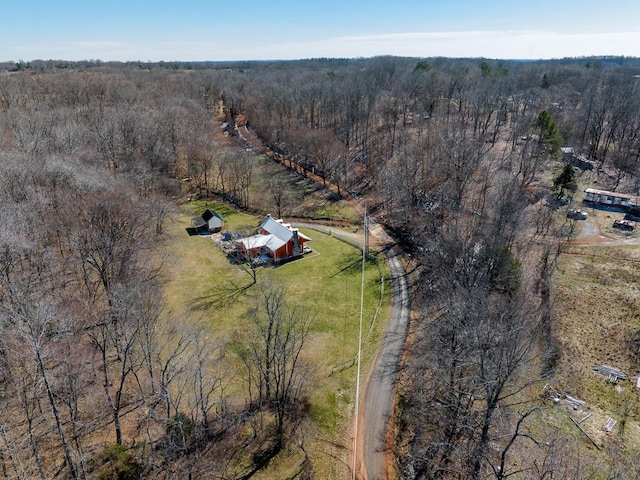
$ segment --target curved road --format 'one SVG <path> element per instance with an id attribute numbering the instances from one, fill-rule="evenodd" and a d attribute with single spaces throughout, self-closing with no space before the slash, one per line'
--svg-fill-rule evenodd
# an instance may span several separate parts
<path id="1" fill-rule="evenodd" d="M 369 216 L 369 231 L 382 245 L 386 245 L 385 252 L 390 271 L 393 296 L 391 312 L 384 335 L 369 374 L 360 403 L 355 456 L 356 478 L 363 480 L 385 480 L 393 476 L 388 469 L 391 464 L 387 439 L 394 409 L 395 391 L 409 328 L 410 316 L 410 299 L 407 276 L 402 260 L 402 252 L 393 240 L 373 218 Z M 264 146 L 249 130 L 245 125 L 237 128 L 241 138 L 262 150 L 265 154 L 282 163 L 291 162 Z M 364 209 L 362 205 L 347 193 L 345 198 L 362 217 Z M 327 188 L 337 192 L 338 188 L 310 172 L 306 172 L 307 176 L 318 182 L 323 183 Z M 312 229 L 318 226 L 305 225 Z M 354 241 L 345 238 L 349 243 Z"/>

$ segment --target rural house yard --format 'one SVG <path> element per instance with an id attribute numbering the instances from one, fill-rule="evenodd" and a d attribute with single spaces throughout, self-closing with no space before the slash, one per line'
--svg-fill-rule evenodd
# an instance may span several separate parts
<path id="1" fill-rule="evenodd" d="M 357 348 L 360 295 L 361 251 L 353 246 L 317 230 L 300 229 L 313 240 L 309 244 L 313 251 L 299 259 L 277 267 L 262 267 L 257 269 L 257 282 L 276 281 L 284 284 L 292 303 L 310 312 L 314 320 L 309 344 L 304 353 L 308 364 L 312 366 L 307 381 L 306 396 L 309 402 L 310 421 L 300 426 L 300 436 L 304 430 L 304 447 L 316 471 L 326 473 L 327 478 L 343 478 L 348 465 L 349 445 L 343 442 L 348 439 L 354 407 L 356 370 L 353 362 Z M 259 225 L 262 219 L 231 210 L 224 205 L 197 201 L 183 205 L 172 228 L 166 293 L 169 310 L 181 313 L 177 316 L 187 322 L 201 317 L 209 327 L 214 337 L 228 342 L 240 340 L 248 327 L 247 310 L 257 287 L 243 265 L 233 265 L 208 235 L 187 235 L 191 217 L 210 207 L 225 217 L 229 232 L 246 231 Z M 363 379 L 378 345 L 380 333 L 387 319 L 390 305 L 390 292 L 387 266 L 381 258 L 367 261 L 365 273 L 363 352 Z M 274 478 L 274 469 L 294 469 L 305 459 L 301 449 L 284 451 L 264 472 L 259 472 L 256 478 Z M 240 393 L 241 372 L 229 382 L 229 393 Z"/>

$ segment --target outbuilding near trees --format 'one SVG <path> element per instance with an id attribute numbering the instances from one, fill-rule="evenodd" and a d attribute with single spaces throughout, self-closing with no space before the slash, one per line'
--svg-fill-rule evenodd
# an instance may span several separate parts
<path id="1" fill-rule="evenodd" d="M 216 212 L 210 209 L 206 209 L 201 216 L 197 216 L 192 218 L 192 225 L 198 230 L 205 230 L 211 233 L 215 233 L 221 231 L 223 225 L 226 221 L 224 217 Z"/>

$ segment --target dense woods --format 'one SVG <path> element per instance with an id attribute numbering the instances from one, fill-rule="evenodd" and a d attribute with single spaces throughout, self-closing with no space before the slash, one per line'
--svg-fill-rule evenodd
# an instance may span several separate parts
<path id="1" fill-rule="evenodd" d="M 310 327 L 307 314 L 286 303 L 279 285 L 265 286 L 248 315 L 256 330 L 230 344 L 212 336 L 201 320 L 165 311 L 162 294 L 166 226 L 177 203 L 189 198 L 215 196 L 248 211 L 298 214 L 282 176 L 315 174 L 338 188 L 338 197 L 365 198 L 376 219 L 395 235 L 411 262 L 415 316 L 399 400 L 395 452 L 401 478 L 587 478 L 592 464 L 576 465 L 575 445 L 561 444 L 561 432 L 539 439 L 532 426 L 543 407 L 531 399 L 553 373 L 560 351 L 554 336 L 553 277 L 555 261 L 571 232 L 553 214 L 576 189 L 572 178 L 558 177 L 564 166 L 560 146 L 572 146 L 595 166 L 602 189 L 640 193 L 640 61 L 614 58 L 535 62 L 380 57 L 354 60 L 324 59 L 289 62 L 158 64 L 41 61 L 5 65 L 0 77 L 0 294 L 0 471 L 4 478 L 242 478 L 249 478 L 285 444 L 304 397 L 303 372 L 294 367 Z M 287 173 L 262 179 L 255 155 L 241 140 L 244 126 L 289 161 Z M 259 446 L 253 467 L 241 470 L 233 458 L 244 448 L 235 432 L 250 427 Z M 619 456 L 611 469 L 623 478 L 634 478 L 635 459 Z M 243 392 L 229 400 L 226 387 L 232 375 L 243 377 Z M 275 431 L 264 429 L 255 412 L 269 412 L 276 418 Z M 275 328 L 287 334 L 286 341 L 271 334 Z"/>

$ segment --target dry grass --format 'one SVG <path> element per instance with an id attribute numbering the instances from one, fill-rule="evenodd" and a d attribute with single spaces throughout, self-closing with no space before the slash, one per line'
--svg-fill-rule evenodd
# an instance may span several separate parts
<path id="1" fill-rule="evenodd" d="M 274 268 L 258 269 L 258 282 L 270 278 L 286 284 L 292 303 L 304 307 L 314 318 L 313 331 L 306 353 L 306 360 L 312 367 L 308 382 L 311 422 L 302 426 L 304 433 L 295 441 L 303 442 L 313 471 L 318 478 L 342 478 L 346 475 L 350 422 L 354 407 L 355 387 L 355 366 L 330 375 L 335 366 L 352 360 L 357 350 L 361 276 L 360 250 L 330 236 L 313 230 L 302 230 L 312 238 L 311 246 L 314 252 L 299 260 Z M 202 317 L 221 338 L 229 338 L 241 334 L 248 326 L 246 313 L 254 287 L 250 276 L 239 267 L 231 265 L 209 237 L 189 236 L 186 232 L 191 216 L 201 213 L 204 205 L 201 201 L 183 206 L 172 231 L 173 239 L 169 246 L 172 259 L 167 277 L 166 294 L 169 309 L 181 318 Z M 364 313 L 365 336 L 362 371 L 366 372 L 377 347 L 380 333 L 389 312 L 390 294 L 387 266 L 382 261 L 366 263 Z M 230 231 L 259 225 L 260 219 L 231 211 L 223 211 Z M 260 478 L 283 478 L 278 469 L 289 472 L 296 471 L 296 465 L 283 457 L 275 460 Z M 303 461 L 304 457 L 299 450 L 288 453 Z M 381 277 L 385 288 L 380 310 Z M 219 211 L 221 205 L 208 205 Z"/>
<path id="2" fill-rule="evenodd" d="M 277 178 L 287 186 L 282 197 L 280 207 L 281 215 L 286 218 L 302 218 L 311 220 L 337 222 L 351 224 L 359 224 L 360 218 L 346 200 L 341 200 L 327 188 L 309 178 L 305 178 L 264 155 L 259 155 L 255 164 L 256 177 L 263 179 Z M 266 180 L 259 180 L 252 185 L 250 195 L 250 209 L 257 212 L 270 213 L 277 215 L 278 209 Z"/>
<path id="3" fill-rule="evenodd" d="M 613 222 L 616 220 L 621 220 L 625 218 L 625 214 L 621 212 L 613 210 L 609 210 L 581 204 L 579 208 L 588 213 L 588 223 L 591 230 L 595 230 L 600 234 L 613 239 L 627 239 L 640 237 L 640 227 L 631 232 L 613 228 Z M 589 228 L 584 228 L 585 222 L 579 220 L 576 224 L 580 229 L 589 230 Z"/>
<path id="4" fill-rule="evenodd" d="M 579 398 L 587 402 L 587 412 L 594 414 L 583 425 L 584 429 L 603 446 L 608 447 L 617 442 L 616 430 L 610 434 L 603 433 L 602 426 L 608 416 L 620 421 L 625 404 L 632 402 L 634 410 L 625 430 L 624 442 L 629 451 L 640 452 L 640 430 L 638 402 L 638 390 L 635 386 L 635 378 L 640 372 L 639 344 L 634 344 L 633 339 L 640 329 L 640 246 L 614 247 L 572 246 L 562 258 L 556 278 L 556 291 L 555 310 L 557 314 L 557 335 L 564 349 L 558 376 L 553 382 L 556 390 Z M 607 382 L 605 377 L 594 372 L 591 367 L 600 364 L 608 364 L 619 368 L 628 375 L 629 380 L 620 382 L 617 386 Z"/>

